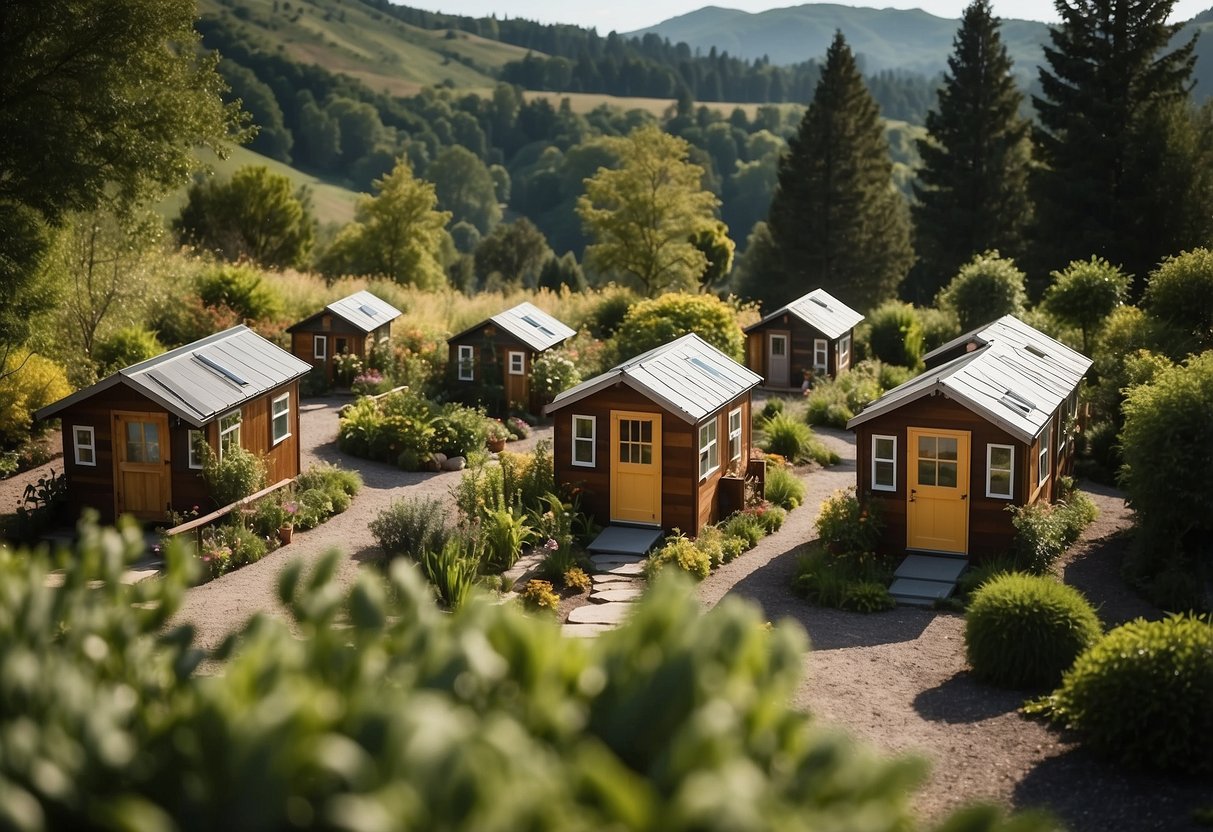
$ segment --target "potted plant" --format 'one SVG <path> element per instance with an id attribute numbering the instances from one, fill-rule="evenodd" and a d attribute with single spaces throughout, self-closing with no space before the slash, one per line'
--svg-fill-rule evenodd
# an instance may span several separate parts
<path id="1" fill-rule="evenodd" d="M 510 435 L 508 430 L 499 420 L 489 420 L 486 433 L 486 443 L 489 451 L 496 453 L 504 450 L 507 441 Z"/>
<path id="2" fill-rule="evenodd" d="M 293 535 L 293 523 L 295 515 L 298 510 L 298 504 L 292 500 L 282 503 L 283 519 L 278 531 L 279 542 L 283 545 L 287 545 L 291 542 Z"/>

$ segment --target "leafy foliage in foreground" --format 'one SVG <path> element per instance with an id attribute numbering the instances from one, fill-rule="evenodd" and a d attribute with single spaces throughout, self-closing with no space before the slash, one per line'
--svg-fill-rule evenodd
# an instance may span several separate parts
<path id="1" fill-rule="evenodd" d="M 63 587 L 47 587 L 48 557 L 0 550 L 0 810 L 3 826 L 21 829 L 445 829 L 620 830 L 862 828 L 875 831 L 912 829 L 908 791 L 922 768 L 914 762 L 882 760 L 812 728 L 806 716 L 787 707 L 803 665 L 804 635 L 790 624 L 767 629 L 757 609 L 729 599 L 705 616 L 685 583 L 660 580 L 626 626 L 591 643 L 559 638 L 554 623 L 476 600 L 447 615 L 439 611 L 414 566 L 393 562 L 386 582 L 365 571 L 347 593 L 331 581 L 339 559 L 329 555 L 308 575 L 298 561 L 284 569 L 279 596 L 295 623 L 257 617 L 217 652 L 224 674 L 200 677 L 188 627 L 167 629 L 189 575 L 180 551 L 171 551 L 166 579 L 126 587 L 120 580 L 125 562 L 139 554 L 139 530 L 105 531 L 85 526 L 79 551 L 66 558 Z M 964 828 L 999 829 L 991 811 Z"/>

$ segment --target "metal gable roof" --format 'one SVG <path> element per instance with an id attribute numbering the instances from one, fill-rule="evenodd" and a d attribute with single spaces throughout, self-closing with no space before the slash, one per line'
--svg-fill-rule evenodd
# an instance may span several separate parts
<path id="1" fill-rule="evenodd" d="M 1019 347 L 1032 346 L 1037 350 L 1054 356 L 1060 362 L 1076 367 L 1083 365 L 1082 373 L 1092 363 L 1085 356 L 1013 316 L 1008 314 L 992 322 L 972 330 L 930 351 L 923 356 L 923 361 L 929 365 L 933 357 L 943 354 L 967 342 L 972 342 L 979 347 L 992 343 L 1002 342 Z"/>
<path id="2" fill-rule="evenodd" d="M 823 333 L 830 339 L 836 339 L 864 320 L 864 316 L 844 304 L 822 289 L 818 288 L 768 315 L 757 323 L 746 328 L 746 333 L 778 317 L 786 312 L 794 315 Z"/>
<path id="3" fill-rule="evenodd" d="M 329 304 L 326 309 L 358 328 L 369 333 L 400 316 L 403 312 L 369 292 L 363 290 Z"/>
<path id="4" fill-rule="evenodd" d="M 99 382 L 38 411 L 34 416 L 44 419 L 117 384 L 125 384 L 162 405 L 165 409 L 198 428 L 216 417 L 308 372 L 312 366 L 264 339 L 242 324 L 126 368 Z"/>
<path id="5" fill-rule="evenodd" d="M 544 412 L 551 413 L 617 383 L 623 383 L 651 398 L 689 423 L 694 424 L 761 382 L 761 377 L 738 363 L 698 336 L 692 333 L 621 363 L 614 368 L 558 395 Z"/>
<path id="6" fill-rule="evenodd" d="M 1032 442 L 1048 424 L 1052 415 L 1066 398 L 1078 387 L 1092 361 L 1012 317 L 1008 316 L 997 323 L 985 345 L 925 372 L 881 396 L 848 422 L 848 429 L 928 394 L 940 393 L 964 405 L 1027 444 Z"/>
<path id="7" fill-rule="evenodd" d="M 559 344 L 577 333 L 557 319 L 528 302 L 523 302 L 470 327 L 448 339 L 448 344 L 455 342 L 490 323 L 494 324 L 515 338 L 524 345 L 538 352 L 542 352 Z"/>

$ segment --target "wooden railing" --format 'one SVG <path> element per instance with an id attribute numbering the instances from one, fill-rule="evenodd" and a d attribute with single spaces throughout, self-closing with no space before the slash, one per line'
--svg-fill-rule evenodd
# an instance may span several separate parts
<path id="1" fill-rule="evenodd" d="M 228 515 L 293 484 L 295 478 L 288 478 L 228 505 L 222 507 L 213 512 L 181 524 L 165 531 L 162 536 L 166 539 L 180 535 L 192 533 L 196 544 L 201 544 L 201 530 Z"/>

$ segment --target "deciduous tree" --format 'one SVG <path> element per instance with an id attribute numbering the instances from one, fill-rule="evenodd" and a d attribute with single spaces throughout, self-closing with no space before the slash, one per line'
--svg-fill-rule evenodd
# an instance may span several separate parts
<path id="1" fill-rule="evenodd" d="M 1006 314 L 1021 314 L 1026 300 L 1025 276 L 1011 260 L 1002 257 L 996 250 L 977 255 L 965 265 L 938 296 L 937 304 L 956 313 L 963 332 L 991 322 Z"/>
<path id="2" fill-rule="evenodd" d="M 454 222 L 466 221 L 476 227 L 482 236 L 489 234 L 501 219 L 501 209 L 498 203 L 496 184 L 489 170 L 477 156 L 462 146 L 455 145 L 443 149 L 425 170 L 425 178 L 434 184 L 439 207 L 451 213 Z"/>
<path id="3" fill-rule="evenodd" d="M 534 287 L 540 270 L 548 260 L 555 256 L 541 231 L 529 220 L 524 217 L 513 222 L 497 226 L 492 233 L 481 242 L 475 253 L 475 271 L 482 287 L 495 273 L 502 285 Z"/>
<path id="4" fill-rule="evenodd" d="M 1043 298 L 1043 305 L 1049 313 L 1062 322 L 1079 328 L 1082 333 L 1084 354 L 1091 356 L 1094 338 L 1112 313 L 1126 299 L 1131 278 L 1117 267 L 1100 258 L 1094 256 L 1088 260 L 1071 262 L 1064 271 L 1052 273 L 1053 282 Z"/>

